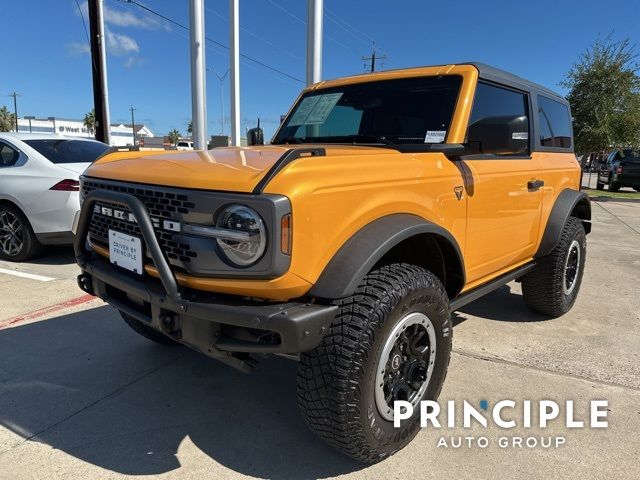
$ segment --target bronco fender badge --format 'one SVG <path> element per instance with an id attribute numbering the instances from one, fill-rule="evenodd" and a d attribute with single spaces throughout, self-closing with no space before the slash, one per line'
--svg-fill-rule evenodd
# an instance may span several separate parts
<path id="1" fill-rule="evenodd" d="M 463 193 L 463 186 L 456 186 L 455 188 L 454 186 L 454 190 L 457 200 L 461 200 Z"/>

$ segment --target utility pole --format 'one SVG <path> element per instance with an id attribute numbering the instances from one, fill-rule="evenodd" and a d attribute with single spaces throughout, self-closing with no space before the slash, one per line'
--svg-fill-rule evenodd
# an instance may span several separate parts
<path id="1" fill-rule="evenodd" d="M 95 115 L 95 138 L 99 141 L 110 144 L 110 133 L 109 129 L 110 123 L 109 115 L 108 98 L 105 39 L 104 28 L 103 0 L 88 0 L 89 21 L 90 31 L 90 41 L 93 87 L 93 91 Z"/>
<path id="2" fill-rule="evenodd" d="M 307 43 L 307 65 L 306 80 L 307 86 L 311 85 L 320 81 L 322 77 L 322 47 L 323 25 L 323 0 L 308 0 Z"/>
<path id="3" fill-rule="evenodd" d="M 370 63 L 369 69 L 372 74 L 375 70 L 376 66 L 376 60 L 383 60 L 387 59 L 387 56 L 385 55 L 380 56 L 376 55 L 375 43 L 374 41 L 373 46 L 372 53 L 370 57 L 362 57 L 362 60 Z M 385 64 L 381 63 L 381 67 Z M 364 68 L 367 68 L 366 64 Z"/>
<path id="4" fill-rule="evenodd" d="M 132 144 L 135 148 L 136 144 L 136 132 L 134 116 L 134 111 L 137 109 L 132 105 L 130 105 L 130 108 L 132 124 L 133 142 Z"/>
<path id="5" fill-rule="evenodd" d="M 239 46 L 239 0 L 229 0 L 230 22 L 230 66 L 231 102 L 230 106 L 231 132 L 231 146 L 240 146 L 241 142 L 240 123 L 240 70 L 239 55 L 240 51 Z"/>
<path id="6" fill-rule="evenodd" d="M 189 0 L 190 38 L 191 89 L 192 103 L 192 134 L 195 150 L 205 150 L 207 147 L 206 136 L 207 138 L 206 125 L 207 121 L 206 108 L 206 87 L 205 64 L 205 39 L 204 16 L 204 0 Z"/>
<path id="7" fill-rule="evenodd" d="M 13 97 L 14 107 L 15 127 L 15 131 L 18 132 L 18 122 L 17 101 L 17 97 L 21 95 L 14 91 L 7 96 Z"/>

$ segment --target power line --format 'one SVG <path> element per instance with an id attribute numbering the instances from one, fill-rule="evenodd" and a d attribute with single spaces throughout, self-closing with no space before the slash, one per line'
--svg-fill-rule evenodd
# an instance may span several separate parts
<path id="1" fill-rule="evenodd" d="M 84 14 L 79 3 L 79 0 L 75 0 L 78 10 L 82 20 L 82 22 L 87 40 L 87 41 L 90 45 L 90 40 L 88 31 L 84 16 Z"/>
<path id="2" fill-rule="evenodd" d="M 247 55 L 240 53 L 239 56 L 245 59 L 288 78 L 297 82 L 304 84 L 304 81 L 296 77 Z M 125 3 L 133 4 L 147 11 L 152 14 L 157 16 L 172 24 L 185 30 L 189 31 L 189 27 L 174 20 L 133 0 L 119 0 Z M 228 51 L 229 47 L 209 37 L 205 37 L 206 40 Z"/>
<path id="3" fill-rule="evenodd" d="M 301 23 L 306 24 L 306 20 L 303 19 L 294 14 L 284 7 L 271 0 L 267 0 L 272 6 L 280 10 L 286 14 L 290 17 Z"/>
<path id="4" fill-rule="evenodd" d="M 280 5 L 272 0 L 266 0 L 269 4 L 283 12 L 290 17 L 294 19 L 301 24 L 306 25 L 307 21 L 304 19 L 294 14 L 284 7 Z M 357 53 L 357 51 L 352 47 L 341 42 L 328 34 L 324 33 L 324 37 L 328 40 L 332 41 L 338 45 L 344 48 L 352 50 Z"/>
<path id="5" fill-rule="evenodd" d="M 345 31 L 350 34 L 355 38 L 367 43 L 368 44 L 375 42 L 374 38 L 350 24 L 328 8 L 325 7 L 325 11 L 328 19 L 332 21 L 341 28 Z"/>
<path id="6" fill-rule="evenodd" d="M 244 27 L 240 27 L 242 31 L 254 37 L 264 43 L 274 48 L 296 60 L 302 60 L 299 56 L 293 54 L 289 51 L 277 45 L 265 38 L 259 35 Z M 228 23 L 228 18 L 221 14 L 209 8 L 205 7 L 205 11 L 206 11 L 220 18 Z"/>

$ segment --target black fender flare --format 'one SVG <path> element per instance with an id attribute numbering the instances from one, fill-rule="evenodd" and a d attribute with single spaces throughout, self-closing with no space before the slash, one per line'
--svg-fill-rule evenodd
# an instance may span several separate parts
<path id="1" fill-rule="evenodd" d="M 456 269 L 460 272 L 461 284 L 455 288 L 458 292 L 464 284 L 464 268 L 463 257 L 459 246 L 452 234 L 442 227 L 415 215 L 409 214 L 392 214 L 378 219 L 366 225 L 357 232 L 339 249 L 326 266 L 317 281 L 309 292 L 308 296 L 329 299 L 343 298 L 352 295 L 361 281 L 384 255 L 401 242 L 413 236 L 426 233 L 435 234 L 448 243 L 455 254 L 458 264 Z"/>
<path id="2" fill-rule="evenodd" d="M 565 188 L 557 198 L 552 208 L 542 239 L 535 257 L 541 257 L 549 254 L 558 245 L 563 228 L 570 216 L 575 216 L 581 220 L 586 233 L 589 234 L 591 230 L 591 204 L 588 196 L 586 193 L 568 188 Z"/>

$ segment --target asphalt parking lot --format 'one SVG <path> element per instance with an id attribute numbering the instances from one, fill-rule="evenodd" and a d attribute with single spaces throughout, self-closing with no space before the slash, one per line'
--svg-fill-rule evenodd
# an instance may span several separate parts
<path id="1" fill-rule="evenodd" d="M 446 430 L 424 429 L 407 448 L 385 462 L 368 467 L 350 461 L 316 439 L 307 429 L 297 411 L 295 393 L 295 362 L 281 358 L 266 359 L 251 376 L 242 374 L 184 348 L 158 346 L 131 332 L 112 308 L 86 296 L 75 285 L 76 272 L 71 248 L 59 248 L 37 261 L 18 265 L 0 262 L 0 479 L 47 478 L 116 478 L 162 474 L 162 478 L 390 478 L 632 478 L 640 471 L 638 428 L 640 424 L 640 249 L 640 202 L 602 201 L 593 204 L 594 226 L 588 241 L 588 259 L 581 293 L 571 313 L 552 321 L 525 309 L 517 283 L 510 284 L 455 313 L 454 352 L 440 403 L 450 399 L 495 402 L 502 399 L 551 399 L 562 403 L 569 399 L 581 404 L 593 398 L 609 401 L 608 429 L 568 429 L 557 423 L 546 429 L 503 431 L 496 427 Z M 558 448 L 499 448 L 494 441 L 501 435 L 565 436 L 566 444 Z M 436 448 L 440 437 L 483 435 L 493 442 L 486 448 Z"/>

